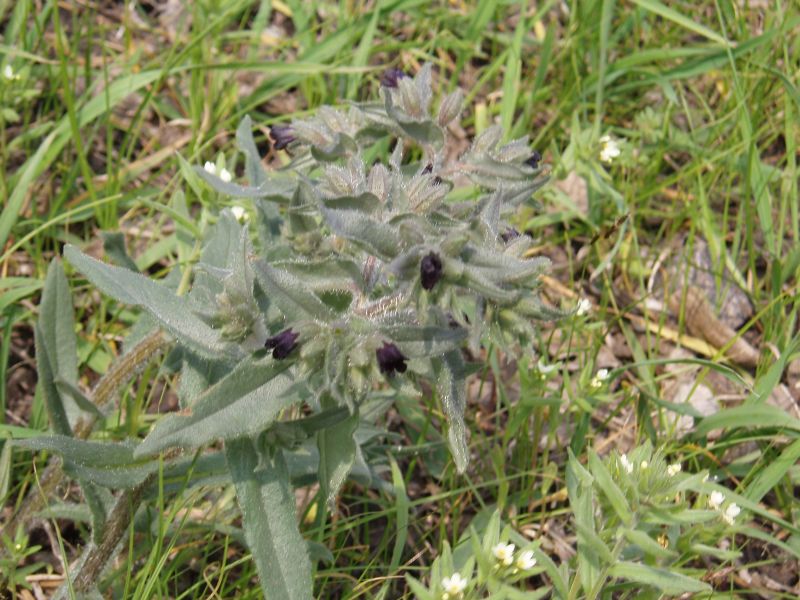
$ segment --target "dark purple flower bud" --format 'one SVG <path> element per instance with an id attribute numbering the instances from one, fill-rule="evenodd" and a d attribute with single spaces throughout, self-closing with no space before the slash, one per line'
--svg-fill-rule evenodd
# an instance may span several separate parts
<path id="1" fill-rule="evenodd" d="M 394 343 L 390 343 L 384 342 L 382 347 L 376 350 L 376 354 L 380 372 L 390 376 L 396 371 L 403 374 L 407 369 L 405 362 L 408 360 Z"/>
<path id="2" fill-rule="evenodd" d="M 503 242 L 507 243 L 511 240 L 516 238 L 520 236 L 519 231 L 514 228 L 507 228 L 500 236 Z"/>
<path id="3" fill-rule="evenodd" d="M 285 148 L 296 139 L 292 127 L 289 125 L 275 125 L 270 128 L 270 133 L 273 140 L 275 149 L 280 150 Z"/>
<path id="4" fill-rule="evenodd" d="M 422 171 L 422 174 L 428 174 L 432 173 L 433 167 L 434 166 L 430 163 L 428 163 L 424 168 Z"/>
<path id="5" fill-rule="evenodd" d="M 442 262 L 438 255 L 432 252 L 423 258 L 420 264 L 421 286 L 426 290 L 431 290 L 442 277 Z"/>
<path id="6" fill-rule="evenodd" d="M 265 343 L 265 348 L 273 349 L 272 357 L 280 360 L 287 358 L 291 352 L 296 348 L 296 340 L 300 335 L 289 328 L 274 336 L 267 339 Z"/>
<path id="7" fill-rule="evenodd" d="M 534 150 L 533 153 L 524 163 L 534 169 L 537 169 L 540 161 L 542 160 L 542 156 L 538 151 Z"/>
<path id="8" fill-rule="evenodd" d="M 405 72 L 397 67 L 388 69 L 381 75 L 380 82 L 382 86 L 389 88 L 396 88 L 399 80 L 407 76 Z"/>

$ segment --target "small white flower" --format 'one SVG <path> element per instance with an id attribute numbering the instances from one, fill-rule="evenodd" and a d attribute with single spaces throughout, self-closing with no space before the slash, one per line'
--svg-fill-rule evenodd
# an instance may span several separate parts
<path id="1" fill-rule="evenodd" d="M 591 310 L 592 306 L 591 301 L 586 298 L 581 298 L 578 303 L 576 313 L 574 313 L 578 316 L 582 316 L 586 314 Z"/>
<path id="2" fill-rule="evenodd" d="M 730 525 L 733 525 L 736 517 L 741 513 L 741 508 L 735 503 L 730 503 L 725 510 L 722 516 L 725 521 Z"/>
<path id="3" fill-rule="evenodd" d="M 237 205 L 231 207 L 231 211 L 236 219 L 241 222 L 248 219 L 248 215 L 244 207 Z"/>
<path id="4" fill-rule="evenodd" d="M 599 140 L 601 144 L 600 157 L 601 161 L 607 163 L 611 163 L 614 158 L 618 157 L 621 153 L 617 140 L 613 139 L 608 135 L 604 135 Z"/>
<path id="5" fill-rule="evenodd" d="M 620 457 L 620 462 L 625 471 L 630 474 L 633 472 L 633 464 L 629 460 L 626 454 L 624 452 Z"/>
<path id="6" fill-rule="evenodd" d="M 668 465 L 667 470 L 668 475 L 672 477 L 673 476 L 677 475 L 682 469 L 682 467 L 680 463 L 673 463 L 675 464 Z"/>
<path id="7" fill-rule="evenodd" d="M 504 566 L 510 566 L 513 562 L 513 556 L 515 548 L 515 544 L 505 544 L 501 542 L 495 545 L 492 552 L 496 559 Z"/>
<path id="8" fill-rule="evenodd" d="M 442 581 L 442 586 L 447 597 L 458 596 L 465 590 L 468 580 L 464 578 L 459 573 L 455 573 L 449 577 L 445 577 Z"/>
<path id="9" fill-rule="evenodd" d="M 528 570 L 533 568 L 537 563 L 536 559 L 535 559 L 531 550 L 525 550 L 527 551 L 520 552 L 515 562 L 515 566 L 521 570 Z"/>
<path id="10" fill-rule="evenodd" d="M 537 368 L 538 372 L 544 375 L 548 374 L 554 371 L 558 368 L 558 365 L 546 365 L 541 357 L 540 357 L 537 363 Z"/>
<path id="11" fill-rule="evenodd" d="M 232 178 L 232 177 L 231 173 L 227 170 L 228 169 L 222 168 L 219 174 L 219 178 L 224 182 L 230 182 Z"/>
<path id="12" fill-rule="evenodd" d="M 3 75 L 6 80 L 13 81 L 19 79 L 19 75 L 15 73 L 11 65 L 7 64 L 3 70 Z"/>
<path id="13" fill-rule="evenodd" d="M 215 164 L 209 161 L 206 161 L 203 168 L 207 172 L 213 175 L 216 175 L 217 170 Z"/>
<path id="14" fill-rule="evenodd" d="M 650 464 L 646 461 L 642 461 L 640 465 L 640 467 L 642 470 L 646 469 L 649 465 Z"/>
<path id="15" fill-rule="evenodd" d="M 590 382 L 590 386 L 596 389 L 601 388 L 603 384 L 609 377 L 609 373 L 608 369 L 599 369 L 595 375 Z"/>
<path id="16" fill-rule="evenodd" d="M 708 503 L 711 508 L 718 510 L 725 500 L 724 494 L 718 491 L 713 491 L 710 495 L 708 499 Z"/>

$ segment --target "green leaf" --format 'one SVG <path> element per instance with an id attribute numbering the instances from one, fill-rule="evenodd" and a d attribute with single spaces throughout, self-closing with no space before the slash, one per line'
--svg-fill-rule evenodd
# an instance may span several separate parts
<path id="1" fill-rule="evenodd" d="M 258 358 L 254 355 L 240 362 L 230 374 L 205 392 L 192 406 L 192 414 L 188 416 L 170 415 L 160 420 L 135 452 L 136 457 L 154 454 L 169 447 L 195 448 L 217 439 L 229 439 L 251 435 L 261 432 L 274 422 L 283 409 L 297 402 L 299 386 L 291 386 L 292 380 L 285 372 L 292 364 L 288 361 L 276 361 L 270 356 Z"/>
<path id="2" fill-rule="evenodd" d="M 359 423 L 359 417 L 357 411 L 346 419 L 332 426 L 319 430 L 317 434 L 317 443 L 319 451 L 319 467 L 318 472 L 322 495 L 329 504 L 333 502 L 337 493 L 347 477 L 355 461 L 357 446 L 353 436 Z"/>
<path id="3" fill-rule="evenodd" d="M 671 570 L 661 569 L 627 561 L 617 561 L 610 567 L 609 572 L 612 576 L 655 587 L 665 594 L 676 595 L 691 592 L 706 592 L 711 590 L 711 586 L 706 583 Z"/>
<path id="4" fill-rule="evenodd" d="M 459 351 L 451 351 L 441 358 L 434 359 L 432 362 L 437 381 L 437 388 L 441 403 L 448 422 L 448 440 L 458 473 L 463 473 L 466 469 L 469 459 L 467 432 L 464 420 L 464 413 L 466 405 L 466 380 L 460 375 L 463 371 L 463 361 Z"/>
<path id="5" fill-rule="evenodd" d="M 393 548 L 392 556 L 388 572 L 394 572 L 399 566 L 408 536 L 410 502 L 406 492 L 406 487 L 403 475 L 395 459 L 390 455 L 389 457 L 392 475 L 392 482 L 394 493 L 396 517 L 396 524 L 397 532 Z"/>
<path id="6" fill-rule="evenodd" d="M 758 474 L 752 482 L 747 485 L 744 495 L 747 499 L 755 503 L 759 502 L 769 491 L 775 487 L 791 468 L 797 464 L 798 459 L 800 459 L 800 440 L 795 440 L 793 443 L 786 447 L 778 458 L 772 461 L 764 468 L 758 472 Z"/>
<path id="7" fill-rule="evenodd" d="M 746 404 L 723 410 L 702 419 L 693 432 L 696 437 L 701 437 L 716 429 L 753 428 L 774 428 L 800 430 L 800 420 L 791 416 L 780 408 L 766 404 Z"/>
<path id="8" fill-rule="evenodd" d="M 252 121 L 249 115 L 245 115 L 237 129 L 236 134 L 237 145 L 239 149 L 245 156 L 245 174 L 251 185 L 255 187 L 261 186 L 267 182 L 268 178 L 261 162 L 260 156 L 252 134 Z"/>
<path id="9" fill-rule="evenodd" d="M 256 276 L 266 294 L 281 310 L 289 320 L 301 320 L 305 319 L 329 321 L 335 318 L 336 313 L 324 303 L 312 292 L 307 289 L 303 281 L 289 272 L 274 268 L 264 261 L 260 260 L 254 263 L 254 268 Z"/>
<path id="10" fill-rule="evenodd" d="M 391 326 L 381 327 L 381 332 L 398 344 L 404 354 L 412 358 L 434 356 L 440 356 L 448 352 L 458 349 L 467 338 L 468 330 L 461 328 L 450 328 L 431 326 L 393 325 Z"/>
<path id="11" fill-rule="evenodd" d="M 694 19 L 683 14 L 674 9 L 667 6 L 656 0 L 632 0 L 639 6 L 666 19 L 671 21 L 687 30 L 706 38 L 723 46 L 730 48 L 731 44 L 727 40 L 717 33 L 701 24 Z"/>
<path id="12" fill-rule="evenodd" d="M 605 465 L 600 459 L 594 450 L 590 450 L 588 456 L 588 464 L 591 472 L 598 487 L 608 499 L 613 510 L 625 525 L 630 525 L 632 521 L 632 512 L 623 493 L 614 481 Z"/>
<path id="13" fill-rule="evenodd" d="M 66 245 L 64 253 L 66 258 L 103 292 L 120 302 L 144 308 L 173 336 L 197 352 L 209 358 L 220 358 L 220 356 L 239 357 L 243 352 L 234 344 L 223 342 L 216 331 L 191 312 L 189 303 L 186 298 L 176 296 L 171 290 L 145 276 L 126 269 L 105 264 L 82 253 L 74 246 Z"/>
<path id="14" fill-rule="evenodd" d="M 118 266 L 126 268 L 134 272 L 140 272 L 135 262 L 128 253 L 125 246 L 125 237 L 123 233 L 119 232 L 101 232 L 103 242 L 104 250 L 107 256 Z"/>
<path id="15" fill-rule="evenodd" d="M 626 539 L 633 544 L 637 546 L 644 552 L 652 556 L 660 558 L 671 558 L 675 556 L 675 553 L 661 546 L 657 541 L 652 539 L 648 534 L 642 531 L 633 529 L 624 529 L 623 533 Z"/>
<path id="16" fill-rule="evenodd" d="M 404 245 L 395 227 L 380 222 L 365 216 L 358 211 L 330 209 L 321 206 L 320 210 L 331 229 L 336 234 L 347 239 L 383 260 L 389 261 L 399 254 Z"/>
<path id="17" fill-rule="evenodd" d="M 66 436 L 72 435 L 72 429 L 60 394 L 55 384 L 55 375 L 47 352 L 43 350 L 38 354 L 37 361 L 38 385 L 41 387 L 46 409 L 51 426 L 56 433 Z M 34 326 L 35 347 L 44 349 L 43 335 L 37 322 Z"/>
<path id="18" fill-rule="evenodd" d="M 299 530 L 296 518 L 295 498 L 290 486 L 288 470 L 282 453 L 278 451 L 273 458 L 258 454 L 249 438 L 226 441 L 226 455 L 242 513 L 245 535 L 260 577 L 262 590 L 270 600 L 310 600 L 312 596 L 312 570 L 305 544 Z"/>

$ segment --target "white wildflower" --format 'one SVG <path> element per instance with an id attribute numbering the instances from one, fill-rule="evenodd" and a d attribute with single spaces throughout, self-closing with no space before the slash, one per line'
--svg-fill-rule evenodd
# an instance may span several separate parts
<path id="1" fill-rule="evenodd" d="M 618 157 L 621 153 L 618 142 L 608 135 L 605 135 L 600 138 L 601 147 L 600 154 L 601 161 L 607 163 L 611 163 L 614 158 Z"/>
<path id="2" fill-rule="evenodd" d="M 468 580 L 464 578 L 458 573 L 454 573 L 452 576 L 443 578 L 442 585 L 445 593 L 445 597 L 458 597 L 466 588 Z"/>
<path id="3" fill-rule="evenodd" d="M 667 471 L 668 475 L 672 477 L 676 475 L 680 472 L 681 472 L 682 468 L 680 463 L 675 463 L 667 466 Z"/>
<path id="4" fill-rule="evenodd" d="M 609 377 L 609 373 L 608 369 L 599 369 L 595 375 L 590 382 L 590 386 L 596 389 L 601 388 L 603 384 Z"/>
<path id="5" fill-rule="evenodd" d="M 736 517 L 741 513 L 741 509 L 736 503 L 732 503 L 727 506 L 722 516 L 725 521 L 730 525 L 733 525 Z"/>
<path id="6" fill-rule="evenodd" d="M 11 65 L 7 64 L 3 70 L 3 75 L 6 80 L 11 81 L 17 80 L 21 77 L 15 73 Z"/>
<path id="7" fill-rule="evenodd" d="M 537 563 L 536 559 L 535 559 L 531 550 L 525 550 L 527 551 L 520 552 L 515 562 L 515 566 L 521 570 L 528 570 L 533 568 Z"/>
<path id="8" fill-rule="evenodd" d="M 649 465 L 648 461 L 642 461 L 640 465 L 640 467 L 642 470 L 646 469 Z"/>
<path id="9" fill-rule="evenodd" d="M 515 544 L 505 544 L 501 542 L 494 546 L 492 552 L 496 559 L 504 566 L 510 566 L 513 562 L 513 556 L 515 548 Z"/>
<path id="10" fill-rule="evenodd" d="M 620 462 L 625 471 L 630 474 L 633 472 L 633 464 L 629 460 L 626 454 L 624 452 L 620 457 Z"/>
<path id="11" fill-rule="evenodd" d="M 248 219 L 248 215 L 244 207 L 237 205 L 231 207 L 231 211 L 236 219 L 241 222 L 241 221 L 245 221 Z"/>
<path id="12" fill-rule="evenodd" d="M 204 170 L 210 174 L 215 175 L 217 171 L 216 166 L 215 164 L 209 161 L 206 161 L 204 165 Z"/>
<path id="13" fill-rule="evenodd" d="M 558 365 L 552 364 L 554 365 L 548 365 L 544 363 L 543 358 L 540 357 L 537 363 L 537 369 L 540 374 L 545 375 L 550 373 L 554 371 L 558 368 Z"/>
<path id="14" fill-rule="evenodd" d="M 219 174 L 219 178 L 224 182 L 230 182 L 232 178 L 232 177 L 231 173 L 227 170 L 228 169 L 222 168 Z"/>
<path id="15" fill-rule="evenodd" d="M 591 301 L 586 298 L 581 298 L 577 305 L 577 309 L 575 314 L 578 316 L 582 316 L 587 314 L 591 310 L 592 306 Z"/>
<path id="16" fill-rule="evenodd" d="M 713 491 L 710 495 L 708 499 L 708 503 L 711 508 L 718 510 L 725 500 L 724 494 L 718 491 Z"/>

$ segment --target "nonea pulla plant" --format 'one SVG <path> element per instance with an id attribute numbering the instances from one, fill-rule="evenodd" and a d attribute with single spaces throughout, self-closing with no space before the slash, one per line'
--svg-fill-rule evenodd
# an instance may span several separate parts
<path id="1" fill-rule="evenodd" d="M 536 320 L 564 316 L 540 301 L 537 291 L 549 260 L 530 256 L 532 238 L 513 234 L 508 219 L 546 182 L 546 166 L 524 138 L 505 143 L 501 127 L 488 127 L 459 155 L 449 133 L 462 111 L 463 92 L 455 90 L 435 105 L 431 66 L 425 65 L 415 76 L 394 69 L 383 76 L 380 101 L 320 108 L 314 117 L 272 127 L 273 145 L 291 157 L 287 167 L 267 172 L 257 151 L 249 117 L 237 129 L 238 155 L 192 168 L 183 161 L 182 171 L 199 205 L 192 207 L 180 193 L 173 202 L 200 241 L 186 251 L 166 279 L 157 282 L 138 271 L 119 242 L 105 245 L 114 265 L 90 257 L 67 245 L 64 258 L 108 296 L 143 313 L 124 354 L 109 374 L 117 388 L 157 354 L 166 354 L 162 371 L 176 376 L 181 411 L 157 419 L 143 439 L 134 436 L 114 442 L 86 439 L 92 425 L 111 410 L 78 390 L 71 310 L 63 267 L 56 261 L 48 278 L 37 336 L 40 376 L 55 435 L 25 440 L 24 447 L 61 453 L 65 474 L 80 482 L 93 516 L 94 539 L 74 574 L 73 588 L 83 594 L 101 580 L 91 576 L 99 551 L 117 546 L 106 538 L 125 531 L 114 519 L 131 518 L 137 503 L 159 497 L 159 477 L 184 478 L 185 486 L 233 483 L 242 513 L 244 532 L 268 599 L 312 598 L 313 557 L 326 554 L 304 541 L 297 522 L 293 486 L 319 484 L 318 522 L 346 479 L 383 488 L 381 452 L 371 452 L 380 430 L 375 424 L 391 404 L 392 394 L 436 394 L 456 469 L 463 473 L 470 459 L 464 417 L 466 378 L 476 368 L 466 362 L 464 350 L 491 341 L 512 354 L 530 347 Z M 509 554 L 502 564 L 510 569 L 533 567 L 532 555 Z M 464 591 L 465 579 L 451 571 L 444 585 L 454 598 Z M 240 206 L 238 214 L 217 207 Z M 118 511 L 108 490 L 117 494 Z"/>

